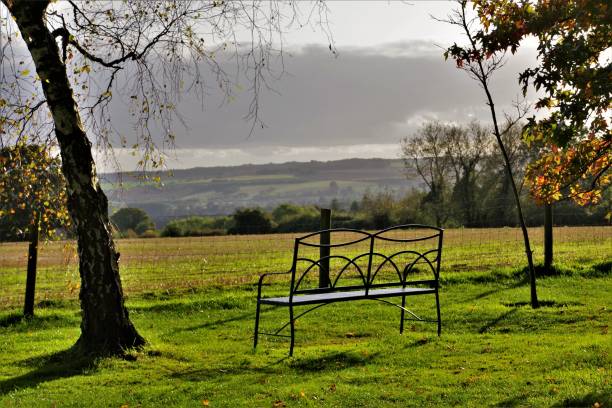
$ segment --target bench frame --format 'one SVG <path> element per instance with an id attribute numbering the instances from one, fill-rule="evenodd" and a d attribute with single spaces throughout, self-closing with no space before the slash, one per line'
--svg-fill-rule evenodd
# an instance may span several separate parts
<path id="1" fill-rule="evenodd" d="M 400 334 L 403 333 L 405 320 L 437 322 L 437 335 L 441 335 L 441 322 L 439 296 L 439 276 L 443 237 L 443 228 L 417 224 L 407 224 L 388 228 L 372 233 L 360 230 L 340 228 L 318 231 L 295 239 L 292 265 L 290 271 L 261 274 L 258 283 L 257 301 L 254 334 L 254 350 L 257 346 L 259 334 L 291 338 L 289 353 L 292 357 L 295 341 L 295 321 L 306 314 L 328 304 L 356 300 L 376 300 L 396 307 L 401 310 L 400 323 Z M 333 282 L 329 282 L 329 287 L 309 289 L 300 289 L 300 283 L 313 267 L 325 268 L 324 264 L 334 258 L 343 258 L 347 263 Z M 300 257 L 300 246 L 327 248 L 327 254 L 330 248 L 347 247 L 369 240 L 369 251 L 350 258 L 341 255 L 327 255 L 316 260 Z M 259 332 L 259 323 L 262 304 L 289 308 L 289 321 L 272 333 Z M 430 294 L 435 296 L 437 320 L 422 319 L 406 307 L 406 296 Z M 423 253 L 408 249 L 385 255 L 374 251 L 377 240 L 408 244 L 413 242 L 429 240 L 438 240 L 434 248 Z M 274 275 L 292 274 L 288 297 L 262 297 L 262 288 L 265 278 Z M 317 235 L 333 233 L 334 232 L 354 233 L 362 237 L 352 241 L 338 244 L 313 243 L 305 241 Z M 349 265 L 353 265 L 358 269 L 363 281 L 363 285 L 337 286 L 338 280 Z M 397 282 L 373 283 L 376 275 L 386 263 L 390 263 L 396 270 L 399 278 Z M 421 280 L 407 280 L 408 275 L 416 264 L 428 265 L 433 275 L 433 279 Z M 423 237 L 404 239 L 383 236 L 389 232 L 404 229 L 428 231 Z M 412 254 L 417 258 L 401 268 L 392 259 L 400 254 Z M 297 273 L 297 265 L 300 260 L 312 263 L 301 275 Z M 367 270 L 365 274 L 355 262 L 362 258 L 367 258 Z M 296 316 L 293 308 L 307 305 L 315 305 Z M 374 257 L 383 257 L 382 263 L 374 270 L 373 261 Z M 385 299 L 393 297 L 401 297 L 401 306 Z M 289 326 L 291 335 L 279 334 Z M 413 318 L 405 319 L 406 312 Z M 434 254 L 435 258 L 427 258 Z"/>

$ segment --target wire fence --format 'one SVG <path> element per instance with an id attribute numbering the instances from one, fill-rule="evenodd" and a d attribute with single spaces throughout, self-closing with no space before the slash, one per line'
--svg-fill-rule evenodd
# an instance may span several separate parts
<path id="1" fill-rule="evenodd" d="M 116 243 L 120 254 L 121 277 L 126 295 L 144 295 L 161 291 L 192 290 L 213 287 L 228 287 L 240 285 L 254 285 L 259 274 L 271 271 L 287 271 L 291 265 L 293 241 L 303 233 L 255 235 L 234 235 L 180 238 L 118 239 Z M 445 230 L 441 274 L 468 271 L 486 271 L 504 267 L 521 267 L 526 264 L 521 230 L 517 228 L 460 228 Z M 57 241 L 41 244 L 39 251 L 36 302 L 51 302 L 78 298 L 80 282 L 75 241 Z M 608 262 L 612 257 L 612 226 L 554 227 L 554 262 L 571 263 L 587 263 Z M 0 308 L 12 308 L 21 306 L 24 298 L 28 243 L 0 243 Z M 543 262 L 543 228 L 529 228 L 535 261 Z"/>

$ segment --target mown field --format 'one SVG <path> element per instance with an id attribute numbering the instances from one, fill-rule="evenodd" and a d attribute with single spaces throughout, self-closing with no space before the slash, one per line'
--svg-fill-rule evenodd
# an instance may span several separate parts
<path id="1" fill-rule="evenodd" d="M 530 309 L 519 231 L 512 229 L 484 230 L 448 230 L 445 237 L 441 293 L 443 334 L 437 338 L 434 324 L 409 322 L 406 333 L 398 334 L 399 311 L 377 302 L 354 302 L 327 306 L 298 320 L 295 357 L 287 358 L 288 341 L 264 337 L 255 353 L 252 349 L 256 275 L 266 270 L 288 270 L 292 235 L 120 241 L 122 273 L 132 319 L 150 344 L 143 350 L 130 352 L 126 358 L 89 358 L 76 355 L 69 349 L 79 336 L 78 292 L 73 243 L 55 243 L 45 246 L 42 254 L 37 316 L 28 322 L 19 318 L 20 291 L 24 274 L 24 244 L 0 244 L 0 406 L 47 407 L 80 406 L 187 406 L 263 407 L 304 406 L 612 406 L 612 344 L 610 337 L 612 228 L 556 228 L 556 274 L 538 279 L 541 309 Z M 264 329 L 286 320 L 286 310 L 278 309 L 263 313 Z M 411 299 L 410 308 L 423 315 L 432 316 L 432 298 Z M 532 230 L 536 260 L 541 263 L 541 231 Z M 282 293 L 285 283 L 276 281 L 266 289 L 268 293 Z"/>

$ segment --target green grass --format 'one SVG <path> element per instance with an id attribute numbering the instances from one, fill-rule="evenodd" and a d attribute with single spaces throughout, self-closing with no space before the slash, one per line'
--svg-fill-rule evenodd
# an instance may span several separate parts
<path id="1" fill-rule="evenodd" d="M 592 406 L 597 403 L 612 407 L 610 317 L 612 227 L 555 229 L 555 271 L 537 280 L 542 309 L 530 309 L 519 230 L 514 229 L 446 230 L 441 279 L 443 335 L 437 338 L 434 324 L 409 322 L 403 336 L 398 333 L 399 310 L 377 302 L 353 302 L 326 306 L 298 320 L 295 356 L 289 359 L 287 340 L 263 337 L 256 353 L 251 349 L 257 273 L 289 269 L 293 234 L 119 241 L 123 282 L 133 322 L 150 343 L 143 351 L 131 352 L 124 358 L 89 358 L 77 355 L 70 348 L 79 336 L 78 277 L 73 243 L 52 243 L 44 246 L 40 254 L 36 317 L 28 322 L 20 319 L 25 263 L 25 244 L 0 244 L 0 407 L 126 406 L 202 406 L 202 401 L 209 401 L 209 406 L 375 406 Z M 268 309 L 261 317 L 264 331 L 287 321 L 287 309 Z M 433 300 L 429 297 L 411 298 L 410 309 L 427 317 L 433 317 Z M 541 260 L 541 229 L 531 230 L 536 260 Z M 285 282 L 275 281 L 265 289 L 270 295 L 286 292 Z"/>
<path id="2" fill-rule="evenodd" d="M 544 306 L 534 311 L 528 306 L 529 290 L 519 269 L 503 268 L 446 274 L 441 291 L 443 334 L 437 338 L 434 324 L 409 322 L 405 334 L 398 335 L 399 310 L 377 302 L 351 302 L 327 306 L 298 320 L 295 357 L 287 358 L 288 341 L 263 337 L 256 353 L 251 348 L 256 293 L 252 284 L 143 292 L 129 296 L 128 305 L 133 321 L 150 343 L 143 351 L 131 352 L 124 358 L 88 358 L 76 355 L 69 349 L 79 336 L 79 310 L 76 301 L 68 299 L 45 302 L 32 321 L 21 321 L 13 308 L 0 313 L 0 407 L 65 407 L 98 406 L 102 407 L 201 406 L 206 400 L 211 407 L 337 406 L 341 407 L 428 406 L 571 406 L 612 406 L 610 319 L 612 279 L 609 262 L 584 261 L 578 264 L 559 264 L 553 276 L 539 278 L 539 294 Z M 286 320 L 287 309 L 278 308 L 265 311 L 262 320 L 265 330 Z M 433 303 L 430 297 L 411 298 L 410 307 L 418 313 L 431 316 Z M 284 285 L 277 283 L 265 288 L 270 293 L 282 293 Z"/>
<path id="3" fill-rule="evenodd" d="M 286 271 L 290 266 L 294 237 L 301 234 L 272 234 L 274 235 L 144 239 L 122 239 L 117 242 L 120 253 L 121 275 L 126 293 L 132 295 L 178 288 L 190 289 L 215 286 L 227 288 L 256 282 L 259 273 L 274 271 Z M 450 229 L 445 231 L 442 270 L 443 279 L 468 272 L 490 273 L 490 271 L 525 265 L 520 228 L 496 228 L 492 229 Z M 74 242 L 52 242 L 42 246 L 39 257 L 39 270 L 37 282 L 37 295 L 39 300 L 77 299 L 79 282 L 78 265 Z M 555 260 L 572 267 L 581 268 L 583 264 L 603 262 L 612 256 L 612 227 L 555 227 Z M 27 243 L 0 244 L 0 310 L 22 305 L 27 259 Z M 536 262 L 543 262 L 542 243 L 543 239 L 542 228 L 532 228 L 530 232 Z"/>

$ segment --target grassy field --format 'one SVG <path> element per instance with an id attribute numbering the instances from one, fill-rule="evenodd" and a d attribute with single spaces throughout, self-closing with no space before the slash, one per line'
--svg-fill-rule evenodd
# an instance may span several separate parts
<path id="1" fill-rule="evenodd" d="M 36 319 L 21 321 L 15 301 L 4 301 L 0 313 L 0 407 L 32 407 L 97 406 L 103 407 L 196 406 L 250 407 L 343 406 L 612 406 L 612 345 L 609 332 L 611 313 L 611 229 L 557 229 L 557 275 L 539 278 L 539 293 L 543 306 L 535 311 L 528 306 L 529 292 L 522 270 L 520 240 L 516 230 L 455 230 L 446 234 L 441 291 L 443 334 L 437 338 L 434 324 L 410 322 L 404 335 L 398 333 L 399 311 L 377 302 L 353 302 L 328 306 L 298 320 L 295 356 L 289 359 L 287 340 L 263 338 L 256 353 L 252 349 L 256 274 L 268 269 L 287 270 L 291 236 L 121 241 L 123 274 L 132 320 L 150 343 L 143 351 L 131 352 L 124 358 L 88 358 L 76 355 L 69 349 L 79 336 L 79 312 L 75 289 L 66 288 L 74 267 L 73 250 L 58 243 L 47 246 L 41 261 L 49 296 L 39 300 Z M 0 245 L 0 280 L 3 289 L 18 284 L 23 265 L 21 244 Z M 263 313 L 264 330 L 286 320 L 286 309 L 272 309 Z M 431 298 L 412 299 L 411 309 L 426 316 L 433 314 Z M 283 293 L 284 283 L 276 282 L 265 289 L 270 293 Z M 538 234 L 534 231 L 537 260 L 541 257 Z"/>
<path id="2" fill-rule="evenodd" d="M 301 234 L 276 234 L 256 236 L 228 236 L 191 238 L 123 239 L 117 242 L 120 253 L 121 272 L 125 291 L 129 296 L 178 288 L 190 289 L 214 286 L 223 288 L 255 282 L 259 274 L 270 271 L 285 271 L 290 267 L 294 237 Z M 482 271 L 525 264 L 521 232 L 516 228 L 499 228 L 495 229 L 452 229 L 445 231 L 442 271 L 443 276 L 454 273 Z M 37 295 L 39 300 L 77 299 L 79 282 L 78 267 L 74 242 L 52 242 L 42 246 L 39 256 L 39 269 L 37 285 Z M 610 258 L 612 253 L 612 227 L 557 227 L 555 231 L 555 260 L 570 265 L 586 262 L 603 262 Z M 25 286 L 25 270 L 27 262 L 27 243 L 6 243 L 0 245 L 0 310 L 21 305 Z M 543 238 L 542 228 L 533 228 L 530 232 L 536 262 L 542 262 L 543 256 L 542 242 Z"/>

